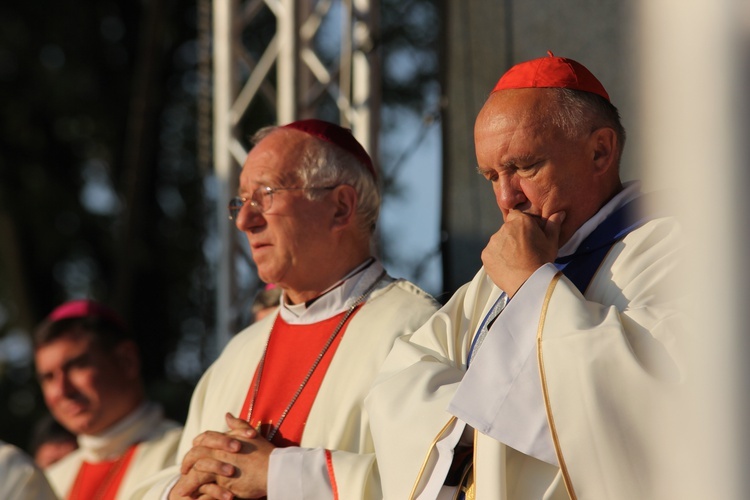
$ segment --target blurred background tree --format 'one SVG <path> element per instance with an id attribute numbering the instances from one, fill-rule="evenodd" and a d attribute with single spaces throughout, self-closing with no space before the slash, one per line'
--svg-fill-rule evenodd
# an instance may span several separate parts
<path id="1" fill-rule="evenodd" d="M 0 7 L 0 307 L 0 406 L 0 438 L 25 447 L 32 424 L 45 410 L 34 376 L 29 336 L 38 322 L 56 305 L 71 298 L 92 297 L 114 306 L 126 318 L 142 349 L 144 373 L 151 395 L 165 404 L 169 416 L 183 420 L 192 386 L 215 354 L 207 347 L 213 332 L 215 284 L 211 248 L 212 224 L 216 217 L 211 172 L 197 160 L 199 98 L 201 91 L 199 26 L 206 21 L 205 3 L 169 0 L 76 2 L 43 0 L 39 2 L 4 2 Z M 385 180 L 386 201 L 400 197 L 397 175 L 406 155 L 435 123 L 439 112 L 438 57 L 439 13 L 437 0 L 382 0 L 379 44 L 383 57 L 383 129 L 395 128 L 408 112 L 423 124 L 406 151 L 382 145 L 381 162 Z M 251 129 L 267 124 L 268 116 L 256 112 Z M 260 30 L 244 42 L 262 43 L 268 35 Z M 386 244 L 383 249 L 385 262 L 399 260 Z M 417 265 L 425 259 L 415 256 L 406 265 Z"/>

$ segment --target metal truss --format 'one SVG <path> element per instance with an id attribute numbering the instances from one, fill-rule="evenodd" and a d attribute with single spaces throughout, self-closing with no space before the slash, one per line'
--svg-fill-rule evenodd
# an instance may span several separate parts
<path id="1" fill-rule="evenodd" d="M 222 243 L 217 265 L 217 348 L 223 347 L 232 335 L 244 327 L 252 297 L 262 285 L 257 279 L 246 246 L 226 214 L 227 202 L 236 193 L 238 170 L 245 160 L 248 144 L 241 139 L 248 116 L 259 102 L 271 110 L 277 124 L 287 123 L 296 119 L 314 117 L 324 118 L 348 127 L 371 155 L 376 155 L 380 100 L 380 62 L 374 43 L 377 26 L 377 2 L 368 0 L 215 0 L 213 4 L 214 108 L 213 116 L 214 172 L 218 189 L 218 237 Z M 260 49 L 254 34 L 268 33 L 270 26 L 273 33 Z"/>

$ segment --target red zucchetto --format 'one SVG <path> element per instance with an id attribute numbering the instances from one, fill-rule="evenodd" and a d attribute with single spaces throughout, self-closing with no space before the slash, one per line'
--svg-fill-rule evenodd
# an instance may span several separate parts
<path id="1" fill-rule="evenodd" d="M 548 56 L 520 63 L 513 66 L 500 78 L 492 92 L 507 89 L 538 88 L 565 88 L 593 93 L 598 95 L 609 101 L 609 95 L 599 80 L 583 65 L 571 59 L 554 56 L 550 50 Z"/>
<path id="2" fill-rule="evenodd" d="M 54 322 L 69 319 L 73 319 L 89 317 L 98 317 L 116 324 L 125 330 L 125 321 L 112 309 L 98 302 L 92 300 L 84 299 L 82 300 L 73 300 L 62 304 L 55 308 L 47 317 L 47 321 Z"/>
<path id="3" fill-rule="evenodd" d="M 305 119 L 292 122 L 281 127 L 282 128 L 298 130 L 335 145 L 347 151 L 364 164 L 375 180 L 377 180 L 377 175 L 374 166 L 370 157 L 362 146 L 353 135 L 350 130 L 329 122 L 317 119 Z"/>

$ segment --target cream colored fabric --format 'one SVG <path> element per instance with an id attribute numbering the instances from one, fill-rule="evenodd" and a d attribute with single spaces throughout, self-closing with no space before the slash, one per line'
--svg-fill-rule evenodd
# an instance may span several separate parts
<path id="1" fill-rule="evenodd" d="M 37 467 L 29 456 L 13 445 L 0 441 L 0 498 L 7 500 L 56 500 L 56 496 L 43 473 Z"/>
<path id="2" fill-rule="evenodd" d="M 528 317 L 538 328 L 542 390 L 561 470 L 480 434 L 475 442 L 476 498 L 517 500 L 569 498 L 564 479 L 567 475 L 572 494 L 578 498 L 611 499 L 684 498 L 673 493 L 675 443 L 667 438 L 673 410 L 679 408 L 679 386 L 684 377 L 683 349 L 688 330 L 680 303 L 663 287 L 679 262 L 680 228 L 672 218 L 651 221 L 614 245 L 589 286 L 585 299 L 565 277 L 550 281 L 540 317 Z M 436 463 L 437 452 L 430 447 L 462 422 L 447 425 L 452 417 L 446 410 L 466 370 L 465 361 L 474 332 L 500 292 L 481 269 L 472 281 L 460 289 L 445 306 L 411 337 L 397 341 L 366 401 L 386 499 L 409 498 L 417 477 L 416 494 L 423 488 Z"/>
<path id="3" fill-rule="evenodd" d="M 163 418 L 162 409 L 154 403 L 146 403 L 99 436 L 78 436 L 79 448 L 45 470 L 50 482 L 58 495 L 63 498 L 67 495 L 73 484 L 83 461 L 98 461 L 115 458 L 125 452 L 129 446 L 136 442 L 140 443 L 124 476 L 117 494 L 118 500 L 129 500 L 139 482 L 161 470 L 168 465 L 174 463 L 175 455 L 181 434 L 181 428 L 177 423 Z"/>
<path id="4" fill-rule="evenodd" d="M 332 361 L 310 412 L 301 443 L 303 448 L 323 448 L 331 450 L 338 494 L 341 499 L 381 498 L 378 474 L 369 427 L 369 417 L 364 410 L 362 402 L 380 366 L 396 338 L 414 331 L 437 310 L 437 303 L 428 295 L 407 281 L 383 280 L 351 321 Z M 204 374 L 194 392 L 184 434 L 178 453 L 178 463 L 190 449 L 193 437 L 206 430 L 226 431 L 225 412 L 239 413 L 274 320 L 270 317 L 253 325 L 233 338 L 219 358 Z M 161 499 L 180 472 L 176 466 L 151 479 L 151 490 L 138 493 L 153 499 Z M 309 498 L 318 498 L 315 491 L 308 491 Z"/>

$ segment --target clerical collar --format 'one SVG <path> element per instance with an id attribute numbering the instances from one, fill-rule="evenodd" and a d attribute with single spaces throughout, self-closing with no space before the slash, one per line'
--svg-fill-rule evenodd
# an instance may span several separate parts
<path id="1" fill-rule="evenodd" d="M 583 224 L 563 246 L 559 249 L 557 257 L 564 257 L 573 254 L 581 243 L 610 215 L 616 210 L 628 203 L 640 195 L 640 189 L 641 183 L 638 181 L 631 181 L 624 184 L 624 188 L 607 203 L 592 217 Z"/>
<path id="2" fill-rule="evenodd" d="M 145 402 L 125 417 L 104 431 L 96 435 L 78 435 L 77 440 L 85 461 L 94 462 L 117 458 L 131 445 L 145 439 L 148 434 L 154 430 L 163 417 L 163 413 L 161 407 L 155 403 Z"/>
<path id="3" fill-rule="evenodd" d="M 347 310 L 356 299 L 371 285 L 376 281 L 383 271 L 383 266 L 376 258 L 370 258 L 353 270 L 314 300 L 301 304 L 287 304 L 282 295 L 280 313 L 283 320 L 290 324 L 309 324 L 318 322 L 329 318 Z"/>

